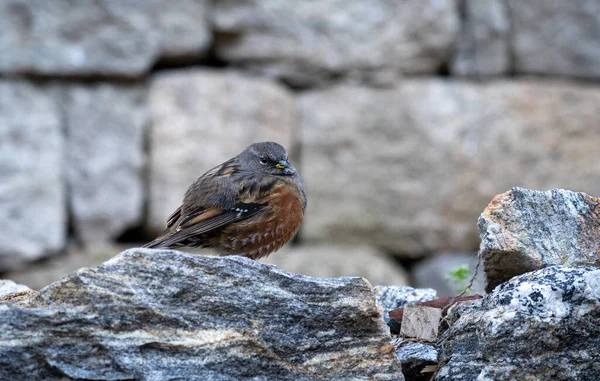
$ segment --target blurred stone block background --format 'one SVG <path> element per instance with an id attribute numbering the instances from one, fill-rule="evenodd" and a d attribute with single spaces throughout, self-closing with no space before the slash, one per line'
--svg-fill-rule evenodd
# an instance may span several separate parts
<path id="1" fill-rule="evenodd" d="M 444 287 L 438 281 L 458 263 L 472 264 L 472 254 L 478 248 L 477 217 L 494 196 L 516 186 L 534 189 L 566 188 L 600 197 L 600 167 L 596 165 L 600 136 L 600 0 L 547 1 L 493 0 L 310 0 L 299 2 L 280 0 L 122 0 L 77 1 L 3 0 L 0 7 L 0 275 L 37 288 L 77 268 L 101 262 L 125 247 L 137 246 L 158 232 L 192 180 L 255 141 L 274 140 L 286 145 L 308 188 L 309 200 L 305 222 L 294 246 L 273 255 L 268 261 L 291 271 L 320 276 L 363 275 L 373 283 Z"/>

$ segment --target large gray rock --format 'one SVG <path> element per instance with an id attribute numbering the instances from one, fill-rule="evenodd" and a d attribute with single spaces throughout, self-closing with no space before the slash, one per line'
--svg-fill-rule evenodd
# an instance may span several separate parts
<path id="1" fill-rule="evenodd" d="M 198 57 L 208 48 L 211 38 L 207 20 L 207 0 L 171 0 L 167 7 L 162 0 L 128 0 L 124 1 L 104 0 L 97 1 L 63 0 L 44 1 L 34 0 L 9 0 L 0 2 L 0 53 L 0 73 L 30 73 L 61 76 L 140 76 L 149 70 L 158 59 L 186 59 Z"/>
<path id="2" fill-rule="evenodd" d="M 600 12 L 600 2 L 596 0 L 548 1 L 533 1 L 507 0 L 512 23 L 511 37 L 515 68 L 516 72 L 550 75 L 565 75 L 579 77 L 600 78 L 600 20 L 598 16 Z"/>
<path id="3" fill-rule="evenodd" d="M 406 270 L 391 257 L 371 247 L 366 246 L 302 245 L 294 246 L 290 245 L 285 248 L 269 256 L 263 262 L 275 265 L 284 270 L 295 273 L 317 277 L 359 276 L 365 278 L 372 284 L 383 285 L 406 286 L 409 282 Z"/>
<path id="4" fill-rule="evenodd" d="M 216 41 L 216 51 L 219 56 L 238 65 L 273 76 L 280 77 L 299 86 L 313 85 L 325 79 L 341 75 L 381 82 L 390 82 L 399 72 L 412 74 L 436 72 L 448 59 L 459 25 L 456 0 L 423 1 L 417 0 L 400 1 L 362 0 L 317 0 L 298 2 L 279 0 L 226 0 L 217 2 L 214 14 L 215 26 L 220 37 Z"/>
<path id="5" fill-rule="evenodd" d="M 64 89 L 64 106 L 66 129 L 67 173 L 73 226 L 78 238 L 87 243 L 107 241 L 118 235 L 126 228 L 140 221 L 142 211 L 144 186 L 142 176 L 143 162 L 143 137 L 144 129 L 147 124 L 147 115 L 144 89 L 137 85 L 124 85 L 100 84 L 68 86 Z"/>
<path id="6" fill-rule="evenodd" d="M 63 182 L 62 165 L 63 145 L 61 137 L 60 111 L 47 88 L 23 81 L 0 80 L 0 271 L 18 267 L 27 262 L 61 250 L 65 244 L 67 220 L 65 194 Z"/>
<path id="7" fill-rule="evenodd" d="M 451 326 L 438 343 L 440 359 L 444 359 L 434 380 L 595 380 L 600 378 L 600 269 L 593 267 L 564 267 L 554 266 L 516 277 L 503 284 L 481 300 L 453 309 L 449 316 Z"/>
<path id="8" fill-rule="evenodd" d="M 592 265 L 600 267 L 600 199 L 591 197 L 587 194 L 557 189 L 545 192 L 518 188 L 514 188 L 510 191 L 496 196 L 480 216 L 478 223 L 481 235 L 480 256 L 483 262 L 487 281 L 487 290 L 490 291 L 498 285 L 516 275 L 554 265 Z"/>
<path id="9" fill-rule="evenodd" d="M 152 122 L 150 137 L 150 165 L 149 228 L 155 232 L 163 230 L 167 218 L 179 205 L 187 188 L 193 181 L 211 168 L 238 154 L 251 143 L 264 140 L 277 141 L 290 151 L 294 148 L 293 135 L 297 121 L 296 103 L 293 97 L 285 88 L 269 80 L 253 79 L 236 73 L 201 70 L 188 70 L 161 74 L 154 78 L 150 90 L 149 99 Z"/>
<path id="10" fill-rule="evenodd" d="M 303 240 L 369 244 L 405 257 L 416 257 L 439 251 L 475 249 L 479 242 L 475 221 L 490 199 L 500 191 L 517 185 L 529 188 L 547 189 L 563 187 L 600 195 L 600 167 L 592 165 L 584 152 L 594 152 L 600 144 L 600 129 L 595 125 L 600 116 L 600 88 L 557 82 L 538 81 L 494 82 L 483 84 L 450 81 L 413 79 L 404 81 L 393 89 L 376 89 L 341 85 L 327 90 L 305 92 L 300 98 L 303 137 L 302 170 L 310 199 L 303 228 Z"/>
<path id="11" fill-rule="evenodd" d="M 194 380 L 367 380 L 403 380 L 387 328 L 381 319 L 369 283 L 360 278 L 321 279 L 291 274 L 243 257 L 210 257 L 165 250 L 133 249 L 121 254 L 97 268 L 85 268 L 41 290 L 39 294 L 0 306 L 0 336 L 4 339 L 0 349 L 0 379 L 88 379 L 103 380 L 126 379 L 153 380 L 179 379 Z"/>
<path id="12" fill-rule="evenodd" d="M 509 11 L 505 0 L 461 0 L 462 16 L 461 31 L 458 39 L 456 51 L 450 67 L 452 74 L 464 76 L 489 76 L 506 74 L 511 68 L 511 48 L 510 44 L 511 22 Z"/>

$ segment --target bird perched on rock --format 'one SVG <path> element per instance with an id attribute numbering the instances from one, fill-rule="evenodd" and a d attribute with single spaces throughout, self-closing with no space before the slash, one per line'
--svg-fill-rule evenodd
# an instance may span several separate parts
<path id="1" fill-rule="evenodd" d="M 143 246 L 150 248 L 201 247 L 216 249 L 222 255 L 240 255 L 255 259 L 266 256 L 278 249 L 294 237 L 302 221 L 307 201 L 305 188 L 302 179 L 297 171 L 288 161 L 288 155 L 284 147 L 274 142 L 253 143 L 237 156 L 210 170 L 195 181 L 186 192 L 182 203 L 168 219 L 166 230 L 153 241 Z"/>

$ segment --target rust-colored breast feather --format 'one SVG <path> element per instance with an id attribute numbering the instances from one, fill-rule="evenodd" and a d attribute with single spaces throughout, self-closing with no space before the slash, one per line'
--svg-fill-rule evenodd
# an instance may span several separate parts
<path id="1" fill-rule="evenodd" d="M 237 254 L 256 259 L 266 256 L 275 251 L 292 239 L 298 230 L 303 219 L 304 211 L 303 205 L 300 197 L 294 190 L 281 184 L 273 187 L 269 195 L 259 202 L 268 204 L 261 213 L 248 219 L 229 226 L 225 228 L 222 235 L 218 238 L 219 242 L 215 246 L 224 254 Z"/>

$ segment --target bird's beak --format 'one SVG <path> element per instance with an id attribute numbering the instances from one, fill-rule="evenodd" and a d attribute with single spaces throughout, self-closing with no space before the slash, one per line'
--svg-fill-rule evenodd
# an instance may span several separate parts
<path id="1" fill-rule="evenodd" d="M 290 168 L 290 164 L 286 161 L 285 160 L 281 160 L 280 162 L 275 165 L 275 166 L 277 169 L 281 169 Z"/>

